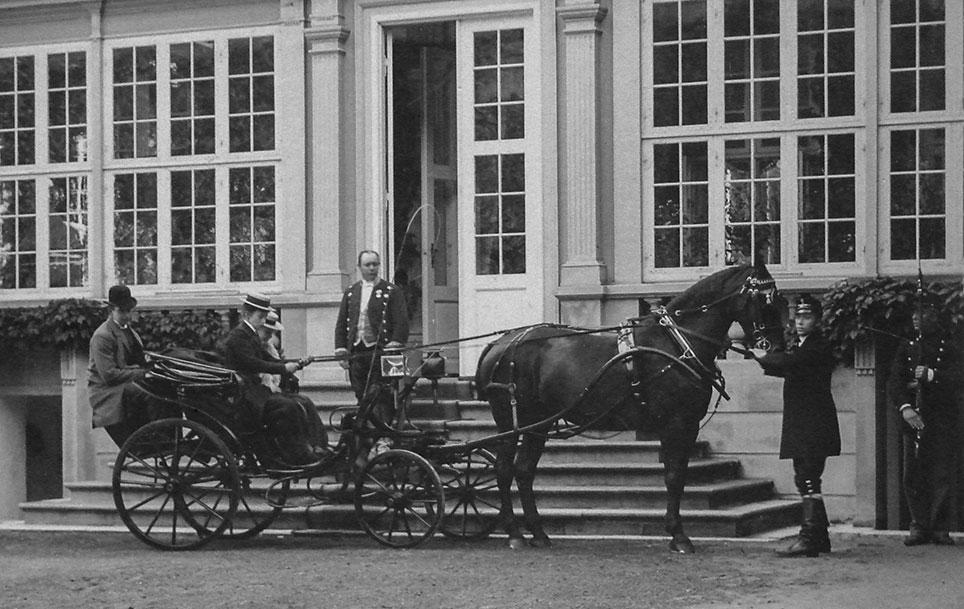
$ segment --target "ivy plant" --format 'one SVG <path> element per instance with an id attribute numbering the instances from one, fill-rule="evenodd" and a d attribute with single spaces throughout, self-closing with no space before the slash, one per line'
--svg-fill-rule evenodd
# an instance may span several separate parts
<path id="1" fill-rule="evenodd" d="M 837 357 L 846 362 L 852 362 L 855 343 L 877 337 L 888 336 L 892 338 L 912 337 L 913 333 L 911 318 L 916 306 L 917 279 L 898 279 L 886 277 L 865 280 L 844 280 L 837 283 L 822 295 L 824 308 L 823 325 Z M 948 283 L 932 282 L 923 285 L 928 292 L 937 296 L 941 305 L 942 323 L 948 333 L 958 333 L 964 326 L 964 299 L 961 282 Z"/>

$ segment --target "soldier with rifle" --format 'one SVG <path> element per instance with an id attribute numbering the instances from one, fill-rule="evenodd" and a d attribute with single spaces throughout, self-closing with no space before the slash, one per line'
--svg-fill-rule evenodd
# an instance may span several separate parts
<path id="1" fill-rule="evenodd" d="M 923 277 L 919 272 L 916 307 L 912 317 L 916 338 L 901 343 L 893 361 L 888 382 L 889 403 L 901 414 L 903 422 L 904 467 L 903 482 L 911 519 L 908 536 L 903 542 L 908 546 L 927 544 L 950 545 L 954 543 L 948 533 L 951 527 L 952 482 L 957 461 L 957 408 L 962 385 L 961 355 L 958 346 L 940 323 L 939 302 L 934 295 L 924 292 Z"/>

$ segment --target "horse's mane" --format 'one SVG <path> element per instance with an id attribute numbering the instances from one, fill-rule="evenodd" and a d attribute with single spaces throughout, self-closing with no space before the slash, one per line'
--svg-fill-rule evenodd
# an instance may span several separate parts
<path id="1" fill-rule="evenodd" d="M 756 269 L 750 265 L 744 264 L 725 268 L 697 282 L 672 299 L 666 307 L 676 309 L 707 304 L 712 300 L 724 295 L 727 291 L 727 286 L 737 278 L 740 283 Z"/>

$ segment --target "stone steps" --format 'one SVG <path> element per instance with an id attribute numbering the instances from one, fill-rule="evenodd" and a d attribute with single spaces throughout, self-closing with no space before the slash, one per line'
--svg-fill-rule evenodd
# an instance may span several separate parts
<path id="1" fill-rule="evenodd" d="M 659 441 L 637 438 L 637 432 L 626 432 L 598 434 L 599 439 L 590 439 L 589 433 L 567 440 L 549 440 L 539 466 L 535 483 L 538 504 L 549 534 L 662 535 L 666 493 L 663 483 L 664 470 L 659 460 Z M 741 478 L 741 464 L 735 459 L 713 458 L 707 442 L 698 442 L 691 455 L 687 487 L 682 501 L 683 519 L 688 534 L 696 536 L 745 536 L 798 523 L 800 513 L 800 502 L 776 499 L 772 481 Z M 486 403 L 472 399 L 469 381 L 443 378 L 438 387 L 439 400 L 434 400 L 431 385 L 420 380 L 410 412 L 414 422 L 423 429 L 445 431 L 450 442 L 467 441 L 493 435 L 497 432 Z M 70 525 L 119 525 L 109 482 L 81 482 L 68 485 L 69 498 L 23 503 L 20 509 L 27 524 Z M 272 527 L 302 531 L 358 529 L 350 497 L 326 505 L 285 509 Z M 332 382 L 302 385 L 302 391 L 316 402 L 324 421 L 340 409 L 355 409 L 355 400 L 347 383 Z M 494 489 L 482 493 L 484 503 L 498 504 Z M 296 486 L 291 493 L 291 501 L 297 501 L 307 494 Z M 268 483 L 262 480 L 254 480 L 253 494 Z"/>

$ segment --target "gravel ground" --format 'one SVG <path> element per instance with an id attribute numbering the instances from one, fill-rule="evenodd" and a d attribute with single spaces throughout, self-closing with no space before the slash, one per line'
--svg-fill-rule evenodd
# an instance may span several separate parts
<path id="1" fill-rule="evenodd" d="M 902 609 L 954 609 L 964 606 L 964 546 L 904 548 L 899 537 L 835 536 L 833 554 L 815 559 L 776 559 L 772 553 L 781 543 L 700 541 L 697 555 L 679 556 L 667 551 L 665 541 L 557 539 L 551 550 L 509 550 L 499 538 L 472 545 L 435 538 L 419 548 L 401 551 L 382 548 L 366 537 L 265 535 L 245 542 L 216 542 L 197 552 L 167 553 L 149 549 L 128 534 L 7 531 L 0 531 L 0 609 L 98 608 L 116 609 L 391 608 L 591 608 L 596 609 L 659 608 Z"/>

